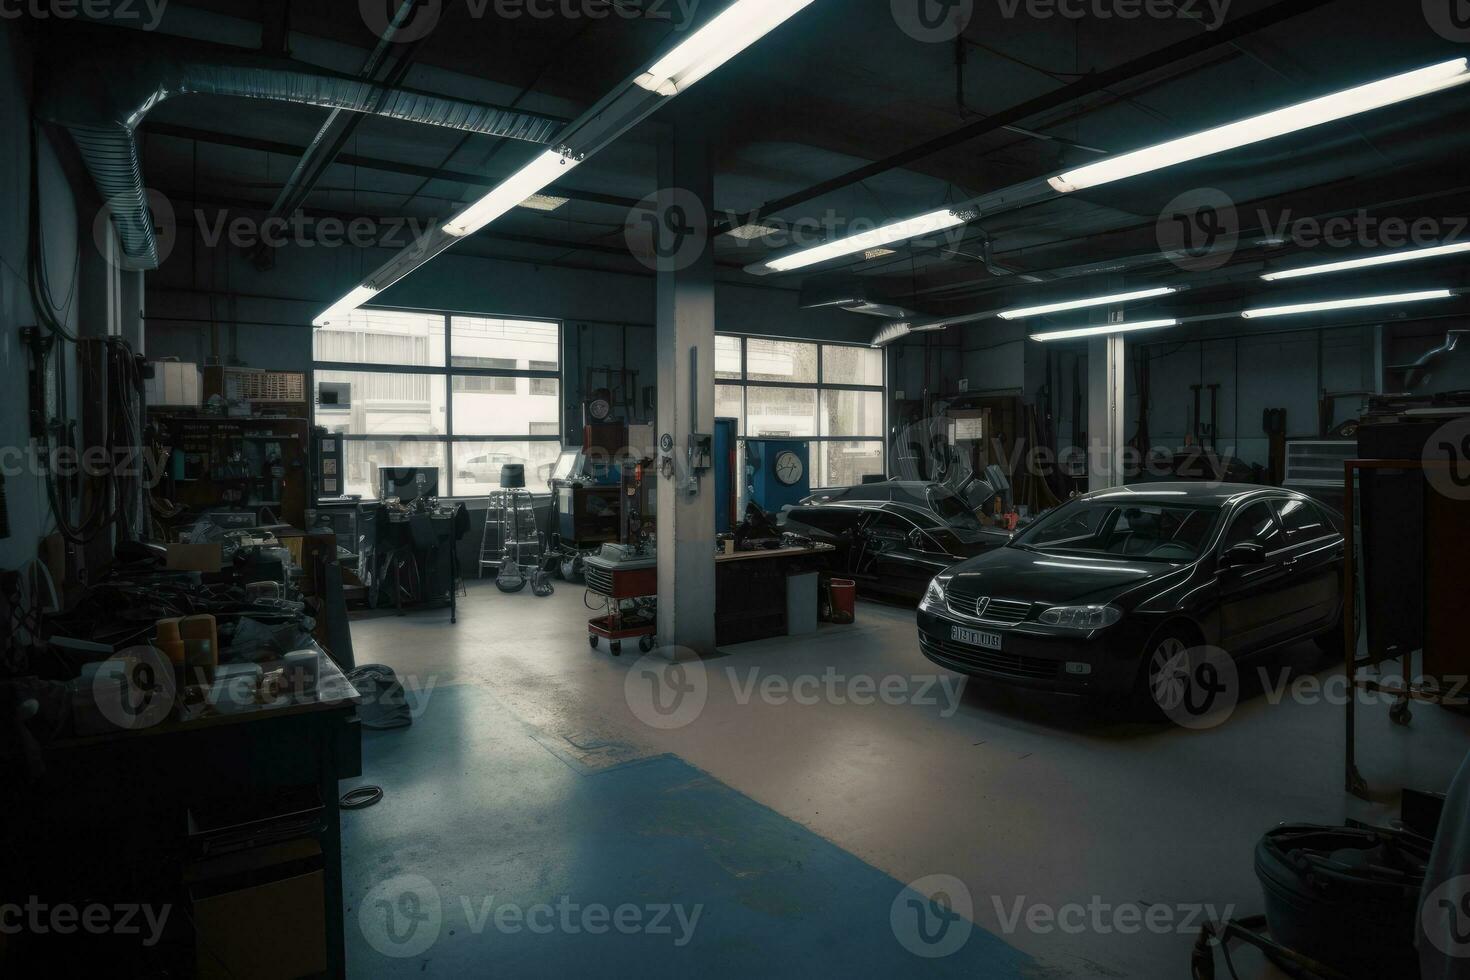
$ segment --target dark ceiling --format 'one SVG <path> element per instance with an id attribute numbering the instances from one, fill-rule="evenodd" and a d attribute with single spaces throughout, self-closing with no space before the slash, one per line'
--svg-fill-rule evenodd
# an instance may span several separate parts
<path id="1" fill-rule="evenodd" d="M 1092 75 L 1186 42 L 1209 43 L 1221 1 L 1178 0 L 1179 17 L 1126 19 L 1096 17 L 1106 0 L 1064 4 L 1087 15 L 1036 17 L 1027 11 L 1058 9 L 1021 0 L 978 0 L 962 45 L 916 41 L 897 26 L 891 0 L 817 0 L 797 17 L 575 172 L 564 184 L 584 194 L 548 214 L 519 208 L 461 247 L 478 254 L 581 267 L 640 270 L 623 241 L 629 202 L 655 190 L 653 126 L 706 125 L 717 152 L 716 208 L 741 214 L 787 197 L 775 220 L 902 218 L 1082 163 L 1377 78 L 1470 53 L 1431 29 L 1415 0 L 1336 0 L 1104 87 L 1089 84 Z M 862 276 L 873 295 L 936 316 L 987 309 L 1047 293 L 1046 281 L 1073 275 L 1063 271 L 1139 255 L 1127 281 L 1189 280 L 1189 273 L 1159 257 L 1158 218 L 1170 200 L 1189 188 L 1218 187 L 1237 203 L 1243 242 L 1228 267 L 1202 275 L 1191 302 L 1221 302 L 1242 277 L 1293 250 L 1256 233 L 1259 222 L 1357 212 L 1445 221 L 1467 212 L 1463 161 L 1470 150 L 1469 86 L 1192 164 L 983 218 L 958 242 L 821 267 Z M 624 16 L 507 19 L 473 14 L 497 1 L 444 0 L 437 25 L 414 49 L 406 86 L 571 118 L 631 75 L 669 41 L 676 0 L 619 0 Z M 173 198 L 238 209 L 268 209 L 327 114 L 309 107 L 192 96 L 168 101 L 143 126 L 145 180 Z M 366 117 L 304 202 L 309 212 L 442 219 L 538 151 L 536 146 Z M 284 36 L 291 57 L 342 72 L 357 73 L 378 40 L 363 22 L 362 6 L 389 0 L 171 0 L 160 32 L 254 48 Z M 986 132 L 824 193 L 805 193 L 832 179 L 1071 85 L 1095 90 L 1024 118 L 1024 129 Z M 727 235 L 715 240 L 722 278 L 755 282 L 741 269 L 768 249 Z M 1264 0 L 1226 2 L 1225 25 L 1280 5 Z M 798 273 L 761 279 L 765 285 L 797 288 L 806 277 Z M 579 9 L 607 9 L 603 0 L 564 0 Z M 717 6 L 696 4 L 701 19 Z"/>

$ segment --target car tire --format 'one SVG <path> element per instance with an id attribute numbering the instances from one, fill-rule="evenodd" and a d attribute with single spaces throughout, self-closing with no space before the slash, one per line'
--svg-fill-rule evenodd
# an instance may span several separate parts
<path id="1" fill-rule="evenodd" d="M 1199 638 L 1192 628 L 1182 623 L 1171 623 L 1163 626 L 1152 635 L 1144 647 L 1138 674 L 1132 694 L 1131 705 L 1136 715 L 1150 721 L 1165 720 L 1166 716 L 1154 692 L 1161 671 L 1170 659 L 1199 643 Z"/>

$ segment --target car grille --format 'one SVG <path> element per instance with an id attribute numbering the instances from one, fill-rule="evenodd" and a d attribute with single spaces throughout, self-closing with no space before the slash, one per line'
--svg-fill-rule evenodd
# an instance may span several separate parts
<path id="1" fill-rule="evenodd" d="M 944 666 L 963 672 L 977 671 L 1029 679 L 1045 680 L 1054 679 L 1058 674 L 1060 662 L 996 651 L 985 650 L 920 634 L 920 641 L 923 652 L 933 660 Z"/>
<path id="2" fill-rule="evenodd" d="M 1026 619 L 1032 606 L 1031 602 L 988 598 L 967 590 L 954 581 L 946 592 L 947 604 L 952 611 L 994 625 L 1013 625 Z"/>

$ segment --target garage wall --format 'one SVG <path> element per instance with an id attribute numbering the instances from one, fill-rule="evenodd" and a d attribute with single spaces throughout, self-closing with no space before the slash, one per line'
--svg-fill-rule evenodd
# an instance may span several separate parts
<path id="1" fill-rule="evenodd" d="M 11 536 L 0 541 L 0 568 L 13 569 L 37 554 L 38 543 L 53 527 L 42 474 L 23 460 L 29 441 L 27 414 L 27 354 L 20 344 L 19 329 L 38 324 L 27 283 L 29 216 L 31 198 L 30 51 L 24 27 L 14 19 L 0 19 L 0 162 L 0 387 L 3 391 L 0 414 L 0 446 L 5 451 L 4 482 Z M 62 319 L 69 330 L 77 330 L 81 300 L 78 278 L 78 209 L 72 188 L 53 148 L 44 139 L 38 148 L 45 258 L 56 300 L 66 308 Z M 76 364 L 74 347 L 64 344 L 59 347 L 75 407 Z"/>
<path id="2" fill-rule="evenodd" d="M 147 277 L 149 356 L 207 363 L 216 358 L 253 367 L 287 370 L 311 370 L 311 319 L 392 254 L 383 250 L 292 248 L 279 252 L 273 270 L 257 270 L 238 249 L 202 247 L 197 224 L 186 216 L 179 224 L 179 240 L 159 271 Z M 565 400 L 569 420 L 579 420 L 585 367 L 624 366 L 639 372 L 639 386 L 657 385 L 654 334 L 656 283 L 652 275 L 603 272 L 451 254 L 437 260 L 381 296 L 382 305 L 564 320 L 568 325 Z M 802 310 L 795 290 L 719 283 L 716 289 L 717 327 L 721 331 L 864 343 L 872 336 L 871 319 L 832 309 Z"/>
<path id="3" fill-rule="evenodd" d="M 1131 345 L 1126 432 L 1131 439 L 1138 429 L 1138 366 L 1147 357 L 1150 369 L 1149 437 L 1152 445 L 1179 448 L 1191 430 L 1194 384 L 1220 384 L 1217 446 L 1224 452 L 1238 456 L 1247 464 L 1267 465 L 1270 444 L 1261 426 L 1267 408 L 1286 408 L 1288 438 L 1317 438 L 1320 392 L 1361 390 L 1373 388 L 1375 327 L 1353 327 Z M 1359 415 L 1360 400 L 1347 398 L 1336 405 L 1334 424 Z M 1207 388 L 1201 392 L 1202 419 L 1210 421 L 1210 396 Z"/>

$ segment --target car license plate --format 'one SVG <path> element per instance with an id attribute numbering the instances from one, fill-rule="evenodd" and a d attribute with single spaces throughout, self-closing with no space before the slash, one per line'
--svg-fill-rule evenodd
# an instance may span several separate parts
<path id="1" fill-rule="evenodd" d="M 952 638 L 958 642 L 998 651 L 1002 649 L 1002 637 L 998 633 L 976 630 L 958 626 L 952 626 Z"/>

